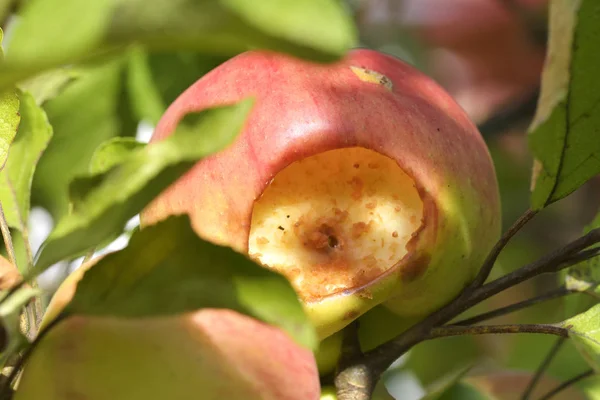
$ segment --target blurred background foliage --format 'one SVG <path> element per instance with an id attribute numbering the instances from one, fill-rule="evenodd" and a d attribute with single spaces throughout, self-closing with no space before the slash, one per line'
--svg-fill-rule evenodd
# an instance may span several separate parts
<path id="1" fill-rule="evenodd" d="M 532 158 L 527 147 L 527 129 L 535 111 L 547 41 L 547 0 L 345 0 L 357 26 L 361 45 L 395 55 L 429 74 L 451 93 L 479 127 L 490 148 L 497 170 L 501 193 L 505 229 L 529 207 Z M 93 152 L 100 143 L 114 136 L 136 136 L 141 141 L 147 140 L 154 124 L 168 105 L 186 88 L 212 68 L 227 59 L 228 55 L 208 55 L 182 50 L 147 53 L 141 48 L 134 48 L 116 56 L 107 55 L 49 72 L 54 77 L 28 81 L 28 88 L 44 108 L 55 133 L 40 160 L 33 180 L 32 201 L 37 208 L 32 212 L 30 237 L 35 251 L 50 229 L 50 224 L 68 212 L 67 185 L 74 176 L 86 172 Z M 496 335 L 490 336 L 445 338 L 420 344 L 387 373 L 386 380 L 390 393 L 404 392 L 403 400 L 417 397 L 424 387 L 438 380 L 449 371 L 477 364 L 471 373 L 484 375 L 508 369 L 521 372 L 535 370 L 557 339 L 539 335 Z M 520 233 L 502 254 L 494 271 L 495 275 L 512 270 L 577 237 L 597 212 L 600 201 L 600 180 L 596 178 L 565 199 L 549 207 Z M 576 294 L 497 319 L 492 322 L 555 322 L 565 319 L 568 313 L 586 310 L 586 298 Z M 533 297 L 562 284 L 554 274 L 532 280 L 496 296 L 471 312 L 479 312 Z M 557 381 L 568 379 L 587 368 L 586 364 L 568 342 L 548 369 L 548 389 Z M 60 281 L 80 260 L 58 266 L 40 278 L 44 287 L 50 294 Z M 23 1 L 0 1 L 0 25 L 9 44 L 13 20 L 9 11 L 21 6 Z M 522 375 L 502 376 L 504 386 L 521 385 Z M 589 380 L 581 385 L 600 398 L 600 383 Z M 107 249 L 122 248 L 126 240 L 124 236 Z"/>

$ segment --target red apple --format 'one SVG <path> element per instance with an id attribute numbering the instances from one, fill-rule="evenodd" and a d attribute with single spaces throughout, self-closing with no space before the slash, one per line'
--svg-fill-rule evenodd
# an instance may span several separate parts
<path id="1" fill-rule="evenodd" d="M 320 395 L 320 383 L 314 355 L 307 349 L 302 348 L 282 331 L 249 317 L 227 309 L 202 309 L 198 311 L 175 316 L 137 319 L 74 316 L 66 319 L 50 329 L 37 345 L 27 361 L 14 400 L 56 400 L 75 399 L 98 400 L 144 400 L 159 399 L 182 400 L 191 398 L 241 400 L 253 399 L 288 400 L 317 400 Z M 77 284 L 86 269 L 92 266 L 93 262 L 72 274 L 59 288 L 48 308 L 43 325 L 47 326 L 72 298 Z"/>
<path id="2" fill-rule="evenodd" d="M 453 298 L 476 274 L 485 255 L 498 238 L 500 226 L 498 188 L 492 161 L 478 130 L 451 97 L 431 79 L 399 60 L 372 50 L 352 50 L 342 62 L 327 65 L 315 64 L 279 54 L 255 51 L 244 53 L 222 64 L 195 83 L 170 106 L 158 124 L 150 145 L 170 135 L 184 114 L 254 96 L 256 103 L 239 138 L 227 149 L 201 161 L 150 204 L 141 217 L 145 226 L 173 214 L 189 213 L 195 230 L 204 238 L 247 254 L 263 265 L 289 277 L 322 339 L 331 335 L 374 306 L 383 302 L 397 313 L 410 316 L 427 314 Z"/>

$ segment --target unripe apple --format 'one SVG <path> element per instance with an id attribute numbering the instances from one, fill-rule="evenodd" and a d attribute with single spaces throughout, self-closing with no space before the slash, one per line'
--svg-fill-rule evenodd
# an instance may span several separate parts
<path id="1" fill-rule="evenodd" d="M 203 160 L 153 201 L 141 215 L 144 226 L 174 214 L 189 213 L 195 230 L 201 237 L 250 255 L 256 261 L 289 277 L 322 339 L 334 333 L 371 308 L 383 302 L 400 315 L 423 315 L 452 299 L 476 273 L 484 257 L 499 236 L 500 220 L 498 189 L 493 165 L 484 141 L 464 112 L 440 86 L 417 70 L 394 58 L 372 50 L 353 50 L 337 64 L 316 64 L 274 53 L 251 51 L 229 60 L 198 80 L 171 105 L 156 127 L 151 143 L 169 137 L 184 114 L 254 96 L 256 102 L 241 134 L 230 147 Z"/>
<path id="2" fill-rule="evenodd" d="M 56 400 L 75 399 L 98 400 L 152 400 L 157 399 L 182 400 L 191 398 L 241 400 L 251 399 L 290 400 L 317 400 L 320 395 L 319 377 L 313 354 L 307 349 L 301 347 L 279 329 L 228 309 L 202 309 L 198 311 L 175 316 L 135 319 L 107 317 L 71 316 L 51 327 L 28 358 L 14 400 Z M 48 326 L 72 297 L 77 283 L 88 266 L 78 269 L 59 288 L 49 306 L 43 325 Z"/>

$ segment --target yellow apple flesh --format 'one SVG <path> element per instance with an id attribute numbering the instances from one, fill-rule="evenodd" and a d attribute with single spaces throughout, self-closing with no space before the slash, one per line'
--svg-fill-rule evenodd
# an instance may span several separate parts
<path id="1" fill-rule="evenodd" d="M 278 173 L 256 202 L 253 210 L 248 253 L 263 265 L 276 270 L 287 276 L 305 302 L 314 302 L 324 297 L 366 286 L 395 265 L 407 254 L 409 242 L 421 225 L 423 206 L 414 182 L 392 159 L 370 150 L 356 147 L 328 151 L 294 162 Z"/>

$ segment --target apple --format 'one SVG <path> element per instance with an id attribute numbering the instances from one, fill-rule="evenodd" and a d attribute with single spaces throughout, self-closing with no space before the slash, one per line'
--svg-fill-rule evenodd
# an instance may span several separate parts
<path id="1" fill-rule="evenodd" d="M 230 147 L 201 161 L 153 201 L 141 214 L 143 227 L 175 214 L 189 214 L 196 232 L 205 239 L 245 253 L 265 267 L 283 273 L 294 286 L 321 339 L 330 336 L 373 307 L 382 303 L 400 315 L 412 316 L 427 314 L 451 300 L 474 276 L 501 232 L 498 188 L 494 168 L 486 146 L 479 133 L 460 106 L 434 81 L 398 59 L 372 50 L 357 49 L 335 64 L 317 64 L 270 52 L 250 51 L 231 59 L 205 75 L 175 100 L 158 123 L 149 146 L 169 136 L 186 113 L 235 102 L 252 95 L 256 103 L 239 137 Z"/>
<path id="2" fill-rule="evenodd" d="M 77 270 L 61 285 L 50 304 L 42 326 L 48 329 L 27 360 L 14 400 L 60 400 L 71 399 L 102 400 L 142 400 L 165 399 L 180 400 L 194 398 L 221 400 L 226 399 L 317 400 L 320 395 L 320 383 L 315 359 L 310 350 L 301 347 L 279 329 L 228 309 L 204 309 L 176 316 L 136 319 L 124 319 L 112 317 L 71 316 L 53 326 L 48 325 L 60 312 L 73 296 L 77 283 L 95 261 Z"/>

